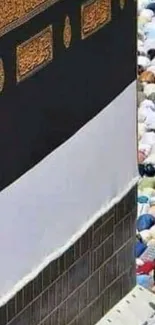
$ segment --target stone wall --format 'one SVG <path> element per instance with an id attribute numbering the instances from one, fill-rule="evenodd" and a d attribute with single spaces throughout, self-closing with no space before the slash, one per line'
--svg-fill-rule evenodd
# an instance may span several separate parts
<path id="1" fill-rule="evenodd" d="M 46 267 L 34 280 L 27 285 L 11 300 L 4 306 L 0 308 L 0 325 L 93 325 L 113 306 L 126 294 L 135 286 L 135 268 L 134 253 L 135 231 L 136 209 L 136 188 L 133 188 L 121 202 L 95 222 L 82 237 L 59 258 Z"/>

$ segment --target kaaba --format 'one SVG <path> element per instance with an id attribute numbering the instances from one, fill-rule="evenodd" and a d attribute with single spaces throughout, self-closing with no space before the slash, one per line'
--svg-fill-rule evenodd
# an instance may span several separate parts
<path id="1" fill-rule="evenodd" d="M 134 255 L 136 208 L 136 186 L 138 178 L 137 161 L 136 96 L 136 1 L 118 0 L 0 0 L 0 11 L 0 161 L 0 236 L 1 240 L 0 251 L 1 264 L 0 277 L 0 325 L 94 325 L 123 297 L 135 286 L 135 266 Z"/>

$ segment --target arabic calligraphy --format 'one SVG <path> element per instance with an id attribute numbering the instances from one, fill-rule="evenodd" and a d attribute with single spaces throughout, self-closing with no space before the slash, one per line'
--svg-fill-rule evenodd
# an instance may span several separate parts
<path id="1" fill-rule="evenodd" d="M 111 0 L 91 0 L 82 5 L 81 10 L 81 35 L 82 39 L 84 39 L 94 33 L 99 29 L 109 22 L 111 19 Z"/>
<path id="2" fill-rule="evenodd" d="M 24 23 L 31 18 L 47 8 L 59 0 L 0 0 L 0 35 L 3 35 L 9 31 Z"/>
<path id="3" fill-rule="evenodd" d="M 27 41 L 19 45 L 16 50 L 17 57 L 16 70 L 16 74 L 17 82 L 19 82 L 24 79 L 29 75 L 34 73 L 47 64 L 53 59 L 53 45 L 52 30 L 52 26 L 48 26 L 48 27 Z"/>

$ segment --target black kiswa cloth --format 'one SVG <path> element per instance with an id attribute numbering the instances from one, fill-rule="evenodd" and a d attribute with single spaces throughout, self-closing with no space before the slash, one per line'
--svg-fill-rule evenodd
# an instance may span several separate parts
<path id="1" fill-rule="evenodd" d="M 136 77 L 136 3 L 132 1 L 126 3 L 124 10 L 120 9 L 119 2 L 112 1 L 112 20 L 85 40 L 81 40 L 81 7 L 83 1 L 64 0 L 57 3 L 27 22 L 0 38 L 0 54 L 3 58 L 5 70 L 5 86 L 0 98 L 0 150 L 1 154 L 0 163 L 0 191 L 33 167 L 54 150 L 64 143 L 117 97 Z M 16 47 L 44 29 L 51 24 L 53 25 L 53 61 L 31 76 L 17 84 L 16 79 Z M 70 46 L 67 50 L 63 42 L 63 30 L 66 15 L 69 15 L 72 29 L 72 38 Z"/>

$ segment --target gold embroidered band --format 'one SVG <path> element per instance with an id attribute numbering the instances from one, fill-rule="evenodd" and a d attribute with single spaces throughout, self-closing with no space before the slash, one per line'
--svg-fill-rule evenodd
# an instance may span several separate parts
<path id="1" fill-rule="evenodd" d="M 55 3 L 59 1 L 60 0 L 8 0 L 0 0 L 0 36 L 1 36 L 24 23 L 33 17 L 46 9 Z"/>

